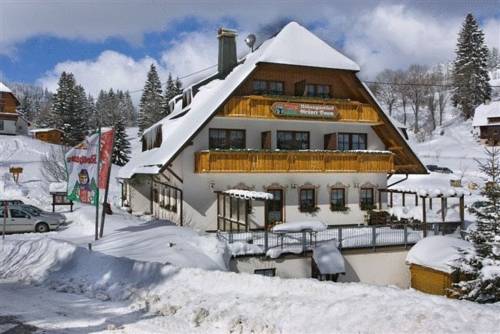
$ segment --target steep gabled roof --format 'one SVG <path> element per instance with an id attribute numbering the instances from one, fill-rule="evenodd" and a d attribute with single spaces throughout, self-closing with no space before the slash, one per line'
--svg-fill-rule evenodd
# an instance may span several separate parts
<path id="1" fill-rule="evenodd" d="M 223 80 L 215 79 L 200 87 L 198 92 L 189 106 L 179 111 L 181 103 L 176 104 L 176 111 L 146 130 L 145 135 L 149 131 L 154 131 L 158 126 L 162 126 L 162 144 L 159 148 L 155 148 L 136 154 L 120 171 L 118 177 L 123 178 L 129 178 L 136 174 L 156 174 L 166 168 L 197 132 L 207 124 L 218 109 L 226 102 L 245 79 L 252 73 L 259 63 L 273 63 L 354 71 L 359 71 L 359 66 L 353 61 L 343 55 L 324 42 L 305 28 L 295 22 L 291 22 L 272 38 L 264 42 L 258 49 L 246 56 Z M 411 156 L 416 157 L 412 151 Z"/>
<path id="2" fill-rule="evenodd" d="M 20 104 L 17 98 L 9 87 L 7 87 L 4 83 L 0 82 L 0 93 L 5 93 L 9 94 L 13 97 L 16 102 L 16 105 L 18 105 Z"/>

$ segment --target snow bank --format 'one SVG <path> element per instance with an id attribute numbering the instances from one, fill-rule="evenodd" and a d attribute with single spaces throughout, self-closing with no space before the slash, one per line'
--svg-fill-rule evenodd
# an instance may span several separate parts
<path id="1" fill-rule="evenodd" d="M 50 193 L 57 192 L 66 192 L 67 190 L 67 182 L 51 182 L 49 186 L 49 191 Z"/>
<path id="2" fill-rule="evenodd" d="M 143 262 L 109 256 L 49 239 L 35 241 L 6 241 L 0 254 L 0 278 L 17 278 L 61 291 L 82 294 L 104 300 L 128 300 L 131 304 L 131 311 L 148 312 L 144 319 L 149 319 L 149 332 L 180 333 L 396 333 L 474 333 L 497 332 L 500 325 L 500 304 L 484 305 L 432 296 L 413 291 L 354 283 L 341 283 L 321 282 L 309 279 L 283 279 L 196 269 L 178 269 L 173 266 Z M 110 319 L 119 326 L 125 318 Z M 134 333 L 148 333 L 145 329 Z"/>
<path id="3" fill-rule="evenodd" d="M 454 270 L 451 265 L 460 257 L 460 249 L 469 249 L 473 246 L 468 242 L 464 240 L 456 238 L 444 236 L 432 236 L 421 240 L 409 251 L 406 259 L 407 263 L 420 265 L 444 272 L 450 273 Z"/>
<path id="4" fill-rule="evenodd" d="M 325 231 L 327 229 L 327 225 L 320 221 L 314 220 L 306 220 L 302 221 L 301 220 L 297 221 L 290 221 L 286 223 L 276 225 L 272 228 L 272 232 L 278 233 L 297 232 L 305 231 L 309 230 L 315 232 Z"/>

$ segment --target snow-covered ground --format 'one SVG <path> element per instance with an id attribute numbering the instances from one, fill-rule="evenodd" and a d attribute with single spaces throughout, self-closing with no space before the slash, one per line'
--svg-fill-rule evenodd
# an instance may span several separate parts
<path id="1" fill-rule="evenodd" d="M 482 305 L 426 295 L 415 291 L 353 283 L 330 283 L 304 279 L 288 280 L 227 272 L 228 248 L 213 236 L 201 235 L 192 230 L 157 221 L 148 221 L 148 217 L 136 217 L 113 207 L 114 214 L 107 217 L 104 239 L 93 243 L 94 207 L 77 205 L 73 214 L 61 209 L 72 223 L 66 229 L 41 235 L 33 233 L 10 235 L 0 244 L 0 315 L 12 315 L 24 322 L 50 332 L 63 333 L 111 332 L 128 333 L 297 333 L 368 332 L 407 333 L 447 332 L 494 333 L 500 328 L 500 305 Z M 51 146 L 25 137 L 0 137 L 0 197 L 17 197 L 34 204 L 49 208 L 48 182 L 39 171 L 41 157 Z M 456 171 L 453 175 L 433 173 L 429 176 L 411 176 L 405 184 L 409 186 L 427 184 L 449 186 L 449 177 L 458 177 L 464 163 L 470 164 L 463 177 L 464 181 L 481 182 L 471 157 L 482 158 L 482 149 L 467 132 L 467 124 L 458 124 L 446 130 L 444 135 L 431 144 L 424 143 L 413 145 L 426 163 L 445 165 Z M 25 167 L 18 186 L 5 174 L 12 164 Z M 119 189 L 117 183 L 112 183 L 111 194 L 114 203 L 118 203 Z M 440 148 L 442 153 L 434 156 L 432 151 Z M 133 141 L 134 150 L 138 150 L 138 140 Z M 92 252 L 86 247 L 92 242 Z M 132 135 L 137 129 L 130 129 Z"/>

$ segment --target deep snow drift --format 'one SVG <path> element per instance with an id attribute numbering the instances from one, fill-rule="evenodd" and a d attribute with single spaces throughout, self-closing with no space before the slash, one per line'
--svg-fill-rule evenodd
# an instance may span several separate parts
<path id="1" fill-rule="evenodd" d="M 23 281 L 64 292 L 76 293 L 103 300 L 120 301 L 129 300 L 133 309 L 146 311 L 157 316 L 144 321 L 143 331 L 136 327 L 130 331 L 124 325 L 124 332 L 129 333 L 161 332 L 166 333 L 226 333 L 230 332 L 249 333 L 296 333 L 369 332 L 403 333 L 448 332 L 473 333 L 496 332 L 500 326 L 500 305 L 484 305 L 432 296 L 412 291 L 389 287 L 380 287 L 350 283 L 329 283 L 303 279 L 282 279 L 195 269 L 179 269 L 173 266 L 114 257 L 76 247 L 68 243 L 47 239 L 42 240 L 6 241 L 0 254 L 0 278 Z"/>

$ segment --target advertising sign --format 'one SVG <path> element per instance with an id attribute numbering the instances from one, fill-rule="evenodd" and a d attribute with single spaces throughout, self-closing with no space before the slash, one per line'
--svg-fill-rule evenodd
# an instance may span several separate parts
<path id="1" fill-rule="evenodd" d="M 338 118 L 338 111 L 334 105 L 312 104 L 304 103 L 282 102 L 274 102 L 271 107 L 273 113 L 278 116 L 294 117 L 315 118 L 325 118 L 334 119 Z"/>

